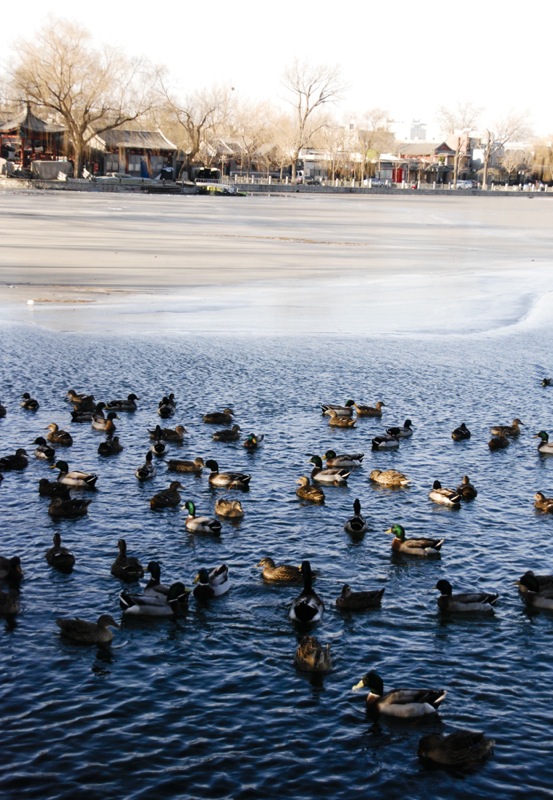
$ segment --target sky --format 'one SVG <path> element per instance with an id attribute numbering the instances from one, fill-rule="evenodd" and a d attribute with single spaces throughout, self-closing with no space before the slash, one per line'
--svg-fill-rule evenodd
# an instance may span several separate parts
<path id="1" fill-rule="evenodd" d="M 392 4 L 344 1 L 334 4 L 304 0 L 281 0 L 275 4 L 264 4 L 250 0 L 212 0 L 208 4 L 180 3 L 161 6 L 156 20 L 157 5 L 140 7 L 127 1 L 97 0 L 92 4 L 76 3 L 72 0 L 26 0 L 23 13 L 11 13 L 9 23 L 0 27 L 0 63 L 5 67 L 13 58 L 13 47 L 19 38 L 31 40 L 50 15 L 78 22 L 92 35 L 95 43 L 116 45 L 132 56 L 143 56 L 167 68 L 170 79 L 184 94 L 216 84 L 232 86 L 240 99 L 285 103 L 282 72 L 296 59 L 309 65 L 336 65 L 347 88 L 333 113 L 344 122 L 373 108 L 383 108 L 393 120 L 409 123 L 415 119 L 427 123 L 430 136 L 438 133 L 437 114 L 440 107 L 455 108 L 466 101 L 481 109 L 480 126 L 494 128 L 499 120 L 514 112 L 527 114 L 530 127 L 537 136 L 553 135 L 553 108 L 547 92 L 551 67 L 549 41 L 553 20 L 553 4 L 546 0 L 526 0 L 523 6 L 510 6 L 502 0 L 482 0 L 478 3 L 446 3 L 441 0 L 397 0 Z"/>

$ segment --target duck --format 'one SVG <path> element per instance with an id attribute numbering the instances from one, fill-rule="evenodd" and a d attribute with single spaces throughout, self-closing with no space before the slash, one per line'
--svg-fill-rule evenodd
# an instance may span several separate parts
<path id="1" fill-rule="evenodd" d="M 182 582 L 175 582 L 169 588 L 167 594 L 153 593 L 132 594 L 124 590 L 119 595 L 119 601 L 125 617 L 133 616 L 161 618 L 174 617 L 180 612 L 185 611 L 188 606 L 188 596 L 190 592 Z"/>
<path id="2" fill-rule="evenodd" d="M 36 399 L 32 398 L 28 392 L 25 392 L 22 397 L 21 407 L 26 410 L 37 411 L 40 407 L 39 403 Z"/>
<path id="3" fill-rule="evenodd" d="M 65 547 L 61 543 L 61 535 L 57 531 L 53 537 L 53 546 L 46 551 L 45 556 L 47 563 L 52 567 L 65 574 L 71 573 L 75 563 L 75 556 Z"/>
<path id="4" fill-rule="evenodd" d="M 178 490 L 184 488 L 179 481 L 172 481 L 168 488 L 157 493 L 150 499 L 150 508 L 153 510 L 159 510 L 179 506 L 181 502 L 181 497 Z"/>
<path id="5" fill-rule="evenodd" d="M 127 544 L 125 539 L 121 538 L 118 542 L 118 555 L 111 566 L 111 575 L 126 582 L 133 582 L 137 581 L 144 576 L 144 569 L 138 558 L 127 555 Z"/>
<path id="6" fill-rule="evenodd" d="M 70 433 L 64 430 L 61 430 L 56 423 L 52 423 L 47 426 L 49 432 L 46 437 L 48 441 L 61 446 L 71 446 L 73 443 L 73 439 Z"/>
<path id="7" fill-rule="evenodd" d="M 356 423 L 356 418 L 340 415 L 336 411 L 335 409 L 330 409 L 327 414 L 329 417 L 328 425 L 332 427 L 351 428 L 355 427 Z"/>
<path id="8" fill-rule="evenodd" d="M 369 480 L 380 485 L 388 487 L 407 487 L 411 482 L 404 474 L 394 469 L 384 470 L 375 469 L 370 472 L 369 476 Z"/>
<path id="9" fill-rule="evenodd" d="M 188 499 L 182 507 L 182 508 L 188 511 L 188 515 L 185 521 L 185 526 L 189 531 L 199 533 L 205 533 L 220 534 L 221 532 L 222 526 L 219 520 L 205 516 L 196 516 L 196 508 L 194 502 Z"/>
<path id="10" fill-rule="evenodd" d="M 361 514 L 361 505 L 359 499 L 357 498 L 353 502 L 354 515 L 348 519 L 344 525 L 344 530 L 349 533 L 355 535 L 360 535 L 364 533 L 368 530 L 368 525 L 365 519 Z"/>
<path id="11" fill-rule="evenodd" d="M 206 467 L 211 470 L 208 480 L 211 486 L 220 487 L 224 487 L 230 489 L 236 489 L 247 490 L 251 479 L 251 475 L 238 472 L 228 472 L 220 473 L 218 464 L 215 460 L 211 459 L 205 462 Z"/>
<path id="12" fill-rule="evenodd" d="M 530 577 L 530 584 L 534 587 L 531 591 L 542 591 L 546 589 L 553 589 L 553 574 L 536 574 L 531 570 L 527 570 L 521 578 L 516 582 L 520 593 L 528 591 L 529 589 L 527 585 L 528 581 L 527 578 Z"/>
<path id="13" fill-rule="evenodd" d="M 552 379 L 550 378 L 543 378 L 540 383 L 542 387 L 546 387 L 551 385 L 552 381 Z"/>
<path id="14" fill-rule="evenodd" d="M 400 442 L 399 437 L 389 434 L 383 434 L 372 438 L 372 450 L 384 450 L 395 449 L 399 448 Z"/>
<path id="15" fill-rule="evenodd" d="M 462 501 L 469 501 L 476 498 L 478 494 L 477 490 L 472 484 L 468 476 L 464 475 L 460 484 L 457 488 L 456 491 Z"/>
<path id="16" fill-rule="evenodd" d="M 164 457 L 166 450 L 166 445 L 164 441 L 155 440 L 150 447 L 152 454 L 159 458 Z"/>
<path id="17" fill-rule="evenodd" d="M 344 584 L 342 588 L 341 594 L 336 600 L 336 606 L 341 610 L 366 610 L 380 607 L 385 588 L 373 590 L 353 592 L 348 584 Z"/>
<path id="18" fill-rule="evenodd" d="M 58 478 L 58 482 L 65 485 L 73 487 L 91 490 L 95 490 L 98 477 L 96 474 L 86 472 L 78 470 L 74 470 L 70 471 L 67 462 L 58 459 L 53 467 L 59 470 Z"/>
<path id="19" fill-rule="evenodd" d="M 17 589 L 11 588 L 7 591 L 0 590 L 0 615 L 9 618 L 16 616 L 20 612 L 19 593 Z"/>
<path id="20" fill-rule="evenodd" d="M 145 458 L 145 462 L 135 470 L 135 476 L 138 480 L 143 482 L 152 479 L 156 474 L 156 468 L 153 462 L 153 453 L 149 450 L 146 454 Z"/>
<path id="21" fill-rule="evenodd" d="M 526 607 L 532 609 L 553 610 L 553 587 L 552 585 L 539 580 L 539 576 L 534 575 L 530 570 L 519 579 L 519 585 L 520 595 Z"/>
<path id="22" fill-rule="evenodd" d="M 329 485 L 345 485 L 350 474 L 350 470 L 341 467 L 323 468 L 322 459 L 317 455 L 312 455 L 309 462 L 315 464 L 311 473 L 312 480 Z"/>
<path id="23" fill-rule="evenodd" d="M 242 446 L 250 452 L 257 450 L 259 446 L 264 440 L 264 434 L 258 434 L 250 433 L 242 443 Z"/>
<path id="24" fill-rule="evenodd" d="M 494 426 L 490 428 L 491 433 L 495 436 L 518 437 L 521 432 L 519 426 L 524 424 L 519 418 L 515 418 L 510 425 L 502 425 Z"/>
<path id="25" fill-rule="evenodd" d="M 218 498 L 215 503 L 214 511 L 219 516 L 230 519 L 237 520 L 241 519 L 244 515 L 244 511 L 241 502 L 238 500 L 234 500 L 226 498 Z"/>
<path id="26" fill-rule="evenodd" d="M 0 472 L 13 470 L 17 471 L 25 469 L 28 465 L 28 456 L 26 450 L 23 448 L 18 448 L 15 453 L 0 458 Z"/>
<path id="27" fill-rule="evenodd" d="M 45 478 L 41 478 L 38 484 L 39 495 L 46 497 L 59 497 L 70 498 L 69 487 L 57 481 L 50 481 Z"/>
<path id="28" fill-rule="evenodd" d="M 51 461 L 55 459 L 55 449 L 48 444 L 44 437 L 40 436 L 35 439 L 33 443 L 37 446 L 34 452 L 36 457 L 42 460 L 46 460 Z"/>
<path id="29" fill-rule="evenodd" d="M 537 492 L 534 496 L 534 505 L 537 510 L 547 513 L 553 513 L 553 498 L 544 497 L 546 496 L 541 492 Z"/>
<path id="30" fill-rule="evenodd" d="M 19 556 L 8 557 L 4 556 L 0 556 L 0 582 L 6 584 L 11 587 L 18 588 L 23 578 L 23 572 L 21 566 L 21 561 Z"/>
<path id="31" fill-rule="evenodd" d="M 205 568 L 200 569 L 194 581 L 196 585 L 193 591 L 194 597 L 198 600 L 208 600 L 225 594 L 230 589 L 230 582 L 228 576 L 228 567 L 224 564 L 209 571 Z"/>
<path id="32" fill-rule="evenodd" d="M 101 419 L 97 418 L 93 418 L 91 425 L 95 430 L 104 431 L 107 436 L 111 436 L 115 433 L 116 427 L 113 421 L 115 419 L 119 419 L 117 413 L 113 411 L 109 411 L 106 417 Z"/>
<path id="33" fill-rule="evenodd" d="M 495 435 L 488 441 L 488 446 L 490 450 L 494 451 L 507 448 L 510 444 L 510 439 L 506 436 L 500 435 Z"/>
<path id="34" fill-rule="evenodd" d="M 99 403 L 92 409 L 84 409 L 84 410 L 79 407 L 75 407 L 71 414 L 71 421 L 74 423 L 92 423 L 93 418 L 95 413 L 98 413 L 105 407 L 105 404 Z M 99 410 L 96 412 L 95 409 Z"/>
<path id="35" fill-rule="evenodd" d="M 405 419 L 403 426 L 398 426 L 387 428 L 386 430 L 386 434 L 400 438 L 410 438 L 413 434 L 412 423 L 410 419 Z"/>
<path id="36" fill-rule="evenodd" d="M 83 393 L 77 393 L 74 389 L 69 389 L 66 394 L 66 399 L 73 404 L 74 408 L 84 411 L 93 411 L 96 405 L 94 395 L 87 395 Z"/>
<path id="37" fill-rule="evenodd" d="M 105 407 L 106 409 L 106 404 L 102 402 L 95 404 L 94 410 L 91 413 L 91 424 L 93 428 L 101 430 L 106 418 L 104 412 Z"/>
<path id="38" fill-rule="evenodd" d="M 426 734 L 419 740 L 417 754 L 420 759 L 438 766 L 465 768 L 476 765 L 485 760 L 492 753 L 495 741 L 486 737 L 482 732 L 460 729 L 448 735 L 436 733 Z"/>
<path id="39" fill-rule="evenodd" d="M 63 637 L 77 644 L 89 645 L 90 644 L 107 644 L 111 642 L 113 638 L 113 634 L 109 627 L 120 628 L 119 624 L 115 621 L 111 615 L 106 614 L 102 614 L 95 623 L 80 618 L 62 619 L 56 619 L 56 623 L 60 629 Z"/>
<path id="40" fill-rule="evenodd" d="M 203 422 L 209 424 L 213 424 L 230 425 L 233 421 L 234 411 L 229 408 L 225 408 L 220 412 L 211 412 L 204 414 L 202 418 Z"/>
<path id="41" fill-rule="evenodd" d="M 325 496 L 323 491 L 320 487 L 310 484 L 309 478 L 306 476 L 301 476 L 297 481 L 300 487 L 296 490 L 296 494 L 300 499 L 318 504 L 323 504 L 325 501 Z"/>
<path id="42" fill-rule="evenodd" d="M 270 557 L 263 557 L 257 565 L 263 567 L 262 574 L 263 580 L 269 583 L 303 584 L 303 577 L 301 569 L 297 566 L 286 564 L 282 564 L 276 565 L 274 560 Z"/>
<path id="43" fill-rule="evenodd" d="M 545 455 L 553 454 L 553 442 L 549 442 L 549 438 L 548 433 L 542 430 L 535 434 L 533 438 L 539 438 L 540 442 L 537 448 L 538 452 Z"/>
<path id="44" fill-rule="evenodd" d="M 49 516 L 55 519 L 65 518 L 66 519 L 75 519 L 87 515 L 91 500 L 86 500 L 68 497 L 56 496 L 51 499 L 48 509 Z"/>
<path id="45" fill-rule="evenodd" d="M 445 540 L 443 539 L 420 537 L 422 538 L 406 538 L 404 526 L 398 524 L 394 524 L 385 532 L 394 535 L 392 543 L 392 550 L 399 553 L 421 557 L 436 556 L 440 555 L 440 550 Z"/>
<path id="46" fill-rule="evenodd" d="M 431 500 L 436 503 L 454 509 L 460 509 L 460 495 L 454 490 L 442 487 L 439 480 L 435 480 L 433 483 L 432 488 L 428 495 Z"/>
<path id="47" fill-rule="evenodd" d="M 330 651 L 331 644 L 321 645 L 317 639 L 311 635 L 305 635 L 301 640 L 296 650 L 294 660 L 297 667 L 301 671 L 321 674 L 328 673 L 332 668 L 332 661 Z"/>
<path id="48" fill-rule="evenodd" d="M 452 587 L 448 580 L 440 579 L 434 587 L 441 593 L 436 602 L 440 611 L 446 613 L 475 613 L 494 614 L 494 606 L 500 594 L 480 591 L 475 591 L 453 594 Z"/>
<path id="49" fill-rule="evenodd" d="M 217 431 L 211 435 L 214 441 L 231 442 L 238 441 L 240 437 L 240 433 L 241 429 L 238 424 L 234 424 L 231 429 L 225 429 Z"/>
<path id="50" fill-rule="evenodd" d="M 289 615 L 291 620 L 301 623 L 313 623 L 317 622 L 322 618 L 325 606 L 323 601 L 312 588 L 312 581 L 313 579 L 310 561 L 304 560 L 301 565 L 301 569 L 303 581 L 303 589 L 299 596 L 294 600 L 290 609 Z"/>
<path id="51" fill-rule="evenodd" d="M 361 417 L 382 417 L 382 408 L 385 407 L 385 403 L 381 401 L 377 401 L 374 406 L 360 405 L 354 402 L 354 407 L 358 416 Z"/>
<path id="52" fill-rule="evenodd" d="M 324 455 L 326 466 L 330 468 L 355 468 L 361 466 L 364 457 L 364 453 L 348 453 L 338 454 L 333 450 L 328 450 Z"/>
<path id="53" fill-rule="evenodd" d="M 6 416 L 7 412 L 6 408 L 5 407 L 1 402 L 0 404 L 0 418 L 4 418 Z"/>
<path id="54" fill-rule="evenodd" d="M 184 434 L 189 433 L 183 425 L 177 425 L 174 429 L 168 428 L 163 428 L 159 425 L 156 425 L 155 429 L 149 431 L 150 439 L 157 441 L 163 441 L 175 443 L 182 443 L 184 440 Z"/>
<path id="55" fill-rule="evenodd" d="M 175 412 L 176 408 L 176 403 L 171 401 L 171 397 L 167 396 L 162 398 L 158 405 L 157 412 L 159 416 L 163 419 L 167 419 L 173 416 Z"/>
<path id="56" fill-rule="evenodd" d="M 369 688 L 369 693 L 366 699 L 367 711 L 376 714 L 403 719 L 413 719 L 436 714 L 440 705 L 446 697 L 446 691 L 442 689 L 402 688 L 390 690 L 384 695 L 384 685 L 381 677 L 376 671 L 372 670 L 363 676 L 361 680 L 353 687 L 354 691 L 363 688 Z"/>
<path id="57" fill-rule="evenodd" d="M 108 401 L 105 407 L 110 410 L 125 412 L 133 412 L 137 410 L 137 405 L 136 401 L 140 399 L 135 393 L 130 393 L 127 397 L 127 399 L 119 399 Z"/>
<path id="58" fill-rule="evenodd" d="M 353 415 L 354 407 L 354 401 L 350 399 L 346 401 L 343 405 L 337 404 L 322 404 L 321 407 L 323 415 L 330 416 L 334 415 L 337 416 L 350 417 Z"/>
<path id="59" fill-rule="evenodd" d="M 157 595 L 167 596 L 170 588 L 169 584 L 161 584 L 161 568 L 159 562 L 155 560 L 148 562 L 145 572 L 146 570 L 151 576 L 144 589 L 144 594 L 156 596 Z"/>
<path id="60" fill-rule="evenodd" d="M 205 465 L 202 457 L 197 457 L 193 460 L 185 460 L 171 459 L 166 462 L 168 471 L 174 472 L 189 473 L 201 475 Z"/>
<path id="61" fill-rule="evenodd" d="M 98 447 L 98 454 L 104 456 L 109 456 L 114 455 L 120 453 L 123 449 L 123 445 L 119 442 L 119 437 L 115 435 L 116 436 L 109 437 L 103 442 L 100 443 Z"/>
<path id="62" fill-rule="evenodd" d="M 452 431 L 451 436 L 454 441 L 462 441 L 471 438 L 471 433 L 464 422 Z"/>

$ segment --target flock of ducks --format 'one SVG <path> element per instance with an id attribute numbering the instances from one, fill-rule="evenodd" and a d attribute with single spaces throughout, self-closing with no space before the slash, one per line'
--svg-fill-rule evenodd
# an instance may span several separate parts
<path id="1" fill-rule="evenodd" d="M 111 574 L 124 583 L 137 583 L 149 572 L 150 578 L 141 592 L 122 589 L 118 599 L 124 617 L 173 617 L 188 608 L 190 594 L 201 603 L 224 595 L 230 589 L 229 570 L 224 563 L 211 569 L 201 568 L 196 576 L 194 589 L 187 589 L 183 583 L 161 584 L 159 561 L 150 561 L 144 568 L 136 557 L 128 554 L 126 540 L 118 540 L 118 555 L 111 567 Z M 302 589 L 291 603 L 289 616 L 303 634 L 293 657 L 298 670 L 323 675 L 332 669 L 331 645 L 319 643 L 311 628 L 324 617 L 325 604 L 313 587 L 314 575 L 310 562 L 305 559 L 300 566 L 277 564 L 267 556 L 259 562 L 263 580 L 270 584 L 301 585 Z M 36 436 L 34 455 L 57 469 L 56 481 L 39 480 L 39 493 L 50 498 L 48 513 L 55 518 L 74 518 L 86 515 L 92 498 L 74 497 L 69 492 L 94 493 L 99 476 L 74 469 L 56 455 L 56 448 L 71 448 L 73 435 L 51 422 L 46 437 Z M 364 675 L 353 690 L 368 690 L 365 700 L 367 712 L 406 720 L 436 714 L 447 693 L 442 689 L 400 688 L 384 692 L 382 679 L 374 670 Z M 80 394 L 71 389 L 67 393 L 73 423 L 88 423 L 106 435 L 97 452 L 106 457 L 119 453 L 124 447 L 115 432 L 120 413 L 137 411 L 138 396 L 133 393 L 126 398 L 98 404 L 91 395 Z M 215 516 L 198 514 L 194 500 L 181 498 L 182 483 L 173 479 L 167 488 L 152 495 L 149 502 L 152 510 L 180 507 L 187 512 L 184 527 L 191 532 L 218 536 L 222 529 L 221 519 L 239 520 L 245 513 L 240 500 L 220 496 L 215 502 Z M 340 453 L 329 449 L 322 456 L 310 453 L 311 474 L 298 477 L 296 494 L 303 502 L 323 504 L 326 498 L 322 487 L 346 485 L 352 471 L 362 466 L 364 453 Z M 482 761 L 492 750 L 493 742 L 477 731 L 458 731 L 448 736 L 424 735 L 419 744 L 419 756 L 438 764 L 460 766 Z M 443 578 L 436 585 L 438 610 L 445 614 L 492 614 L 499 595 L 494 592 L 470 591 L 454 593 L 451 584 Z M 220 471 L 217 461 L 198 457 L 191 459 L 165 459 L 168 473 L 198 475 L 209 469 L 209 486 L 247 492 L 252 476 L 236 471 Z M 95 622 L 79 618 L 55 620 L 64 638 L 79 644 L 109 644 L 118 625 L 112 614 L 101 614 Z M 143 464 L 135 469 L 136 480 L 146 483 L 157 474 L 156 460 L 165 456 L 167 444 L 181 444 L 188 432 L 182 424 L 169 429 L 158 424 L 148 431 L 151 444 Z M 19 612 L 19 594 L 23 573 L 18 555 L 0 558 L 0 613 L 10 618 Z M 402 556 L 421 558 L 438 557 L 445 539 L 424 537 L 408 538 L 402 524 L 394 523 L 386 532 L 392 535 L 391 550 Z M 529 570 L 517 581 L 521 598 L 528 608 L 553 610 L 553 575 L 536 575 Z M 360 417 L 382 417 L 383 401 L 367 407 L 348 400 L 344 405 L 326 404 L 320 407 L 330 426 L 352 428 Z M 427 495 L 431 501 L 455 509 L 477 497 L 477 491 L 466 474 L 455 489 L 444 488 L 436 479 Z M 334 604 L 342 611 L 363 611 L 380 607 L 385 589 L 355 591 L 346 583 Z M 231 408 L 203 415 L 203 423 L 225 427 L 211 435 L 215 442 L 238 442 L 243 434 Z M 410 418 L 401 425 L 390 427 L 370 441 L 374 450 L 397 449 L 403 440 L 411 438 L 415 432 Z M 48 565 L 64 573 L 72 571 L 76 556 L 63 546 L 58 531 L 45 555 Z M 516 417 L 510 425 L 492 426 L 489 449 L 502 449 L 520 435 L 522 421 Z M 380 486 L 405 488 L 411 484 L 408 477 L 395 469 L 372 469 L 368 480 Z M 353 515 L 344 522 L 344 529 L 353 537 L 361 537 L 369 529 L 358 498 L 354 500 Z M 5 471 L 26 469 L 30 460 L 24 447 L 0 458 L 0 483 Z M 163 421 L 175 415 L 176 399 L 171 393 L 161 399 L 156 412 Z M 553 514 L 553 499 L 537 491 L 534 499 L 537 510 Z M 545 430 L 537 432 L 539 454 L 553 454 L 553 447 Z M 251 433 L 241 442 L 248 451 L 256 450 L 264 440 L 263 435 Z M 472 436 L 464 422 L 451 433 L 454 441 L 462 442 Z M 39 408 L 39 402 L 25 392 L 20 406 L 31 413 Z M 6 416 L 6 408 L 0 404 L 0 418 Z"/>

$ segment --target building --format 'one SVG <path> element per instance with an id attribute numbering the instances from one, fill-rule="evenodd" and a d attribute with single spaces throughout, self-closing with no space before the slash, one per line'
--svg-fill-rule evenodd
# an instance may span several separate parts
<path id="1" fill-rule="evenodd" d="M 6 161 L 7 174 L 14 174 L 32 170 L 32 165 L 41 162 L 65 160 L 64 154 L 64 126 L 43 120 L 32 113 L 28 104 L 26 109 L 0 123 L 0 157 Z"/>
<path id="2" fill-rule="evenodd" d="M 154 178 L 160 174 L 163 168 L 168 166 L 174 171 L 177 151 L 176 145 L 169 141 L 160 130 L 152 131 L 114 129 L 95 135 L 89 143 L 90 157 L 88 168 L 91 173 L 98 175 L 106 175 L 112 173 L 123 173 L 137 177 Z"/>

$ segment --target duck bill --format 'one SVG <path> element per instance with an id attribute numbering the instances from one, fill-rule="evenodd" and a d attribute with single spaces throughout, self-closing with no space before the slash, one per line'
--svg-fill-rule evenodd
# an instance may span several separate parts
<path id="1" fill-rule="evenodd" d="M 360 690 L 364 688 L 364 683 L 362 678 L 359 682 L 352 687 L 352 691 L 356 691 Z"/>

